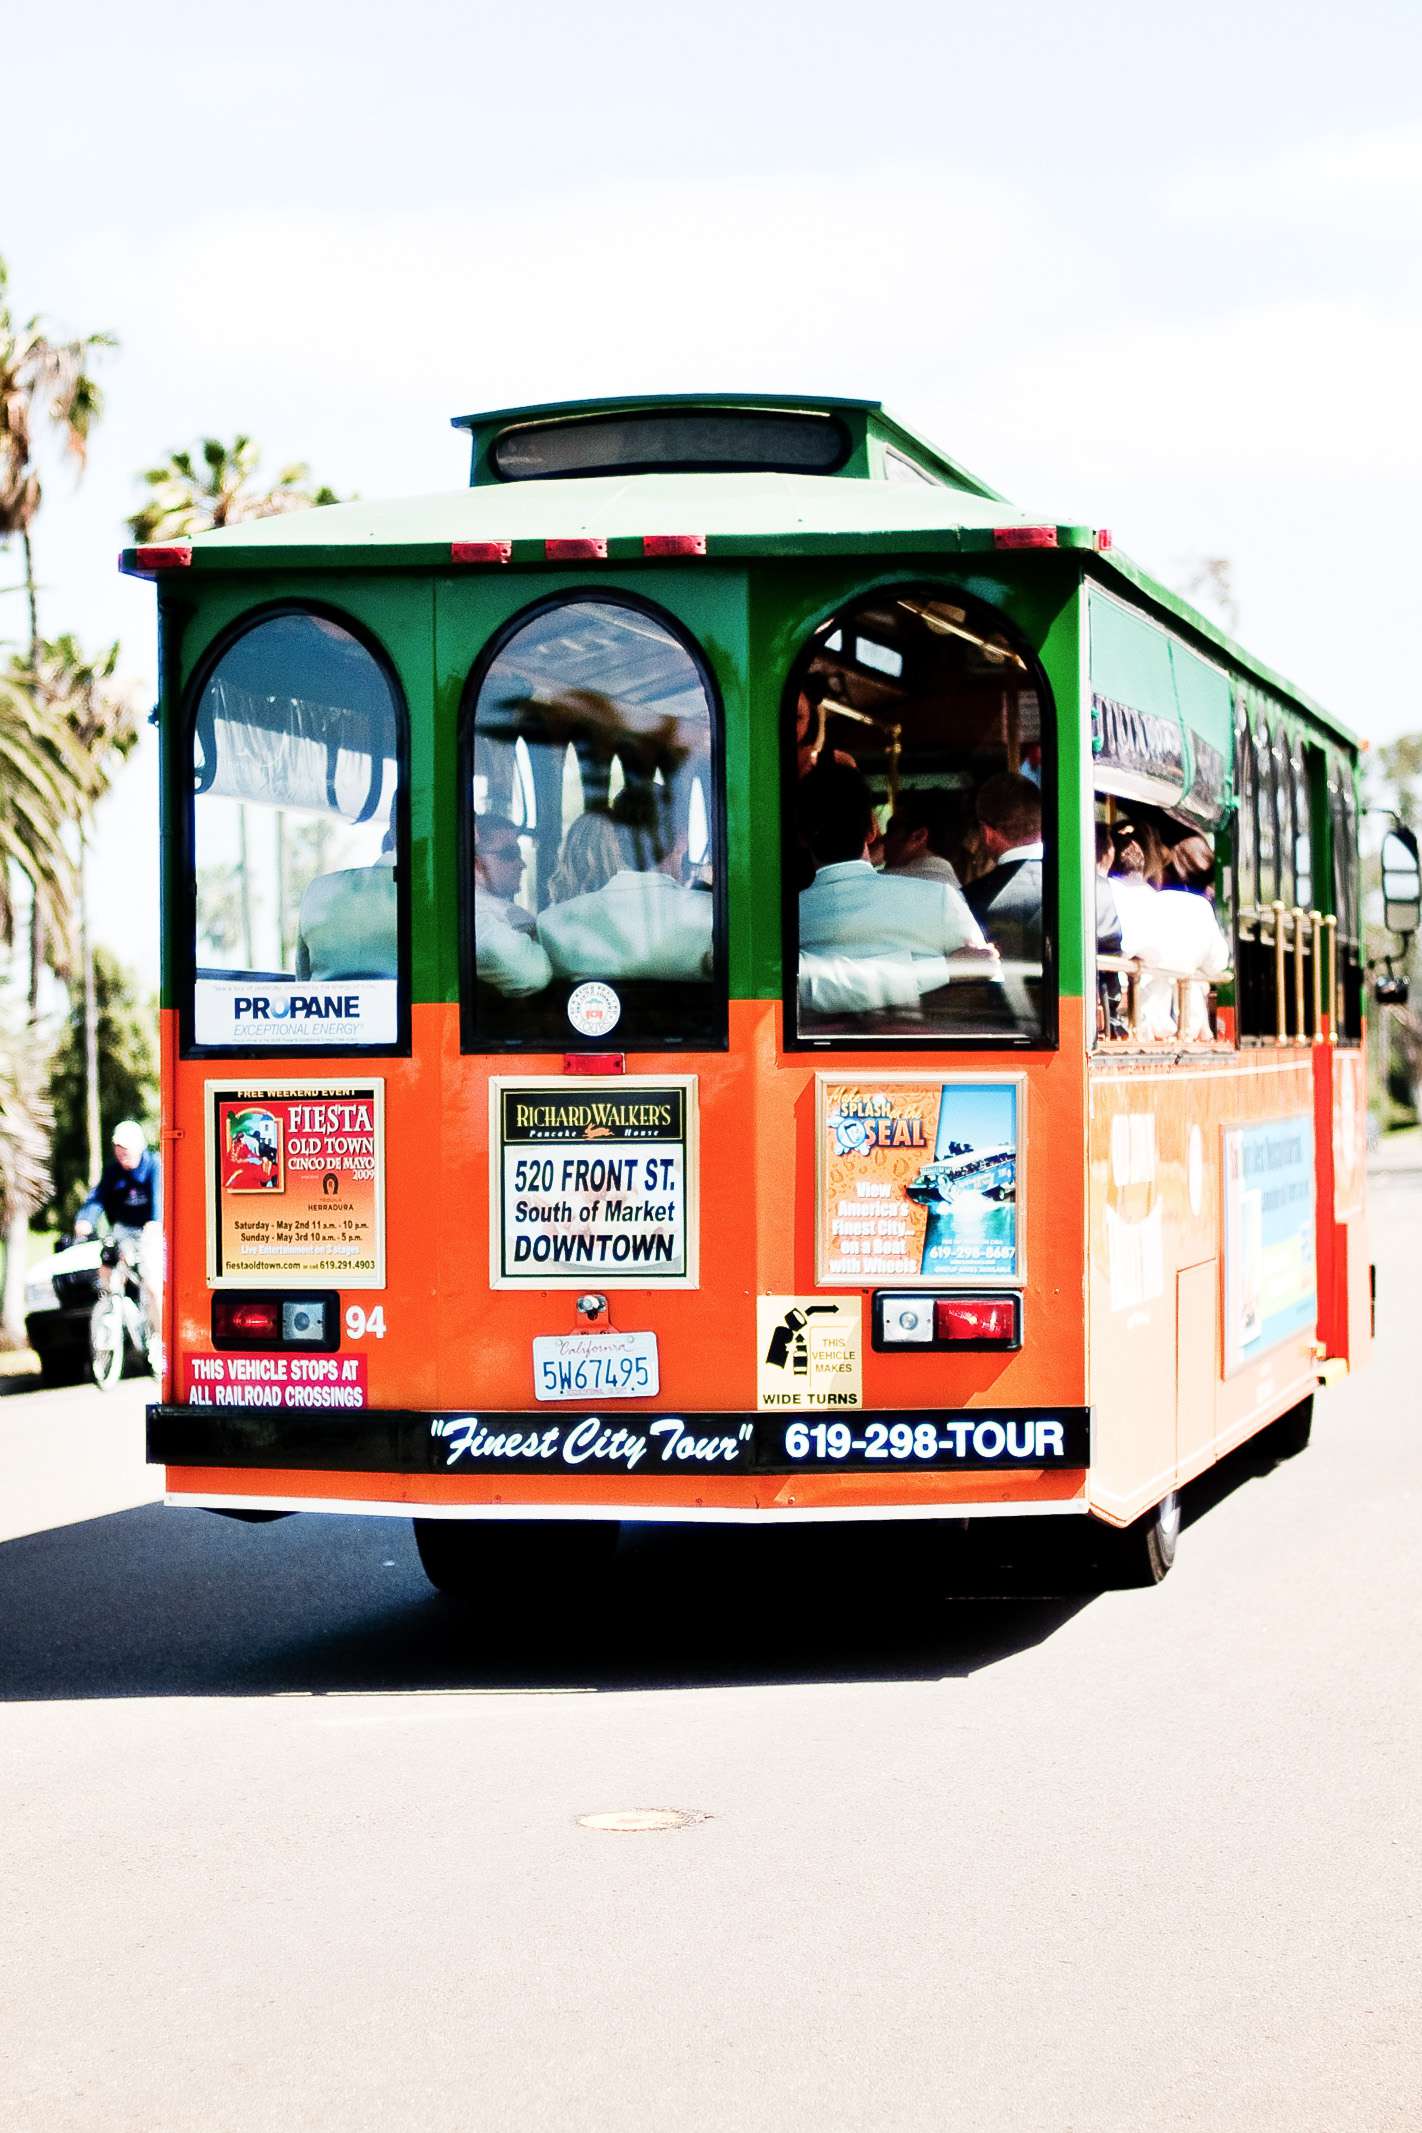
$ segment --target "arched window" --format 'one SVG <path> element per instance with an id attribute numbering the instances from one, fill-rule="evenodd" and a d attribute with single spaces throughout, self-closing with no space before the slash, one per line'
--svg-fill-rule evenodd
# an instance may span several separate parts
<path id="1" fill-rule="evenodd" d="M 637 1049 L 708 1049 L 727 1042 L 718 722 L 709 676 L 696 653 L 667 617 L 637 602 L 582 596 L 548 603 L 515 620 L 475 670 L 465 728 L 467 867 L 465 1042 L 470 1049 Z"/>
<path id="2" fill-rule="evenodd" d="M 902 587 L 876 592 L 841 610 L 818 629 L 793 671 L 784 707 L 787 1033 L 803 1042 L 1047 1044 L 1055 1041 L 1055 748 L 1044 682 L 995 614 L 955 591 Z"/>
<path id="3" fill-rule="evenodd" d="M 1277 809 L 1274 781 L 1274 761 L 1268 729 L 1262 721 L 1254 728 L 1253 747 L 1255 777 L 1259 895 L 1261 904 L 1268 905 L 1281 896 L 1278 850 Z"/>
<path id="4" fill-rule="evenodd" d="M 397 871 L 402 712 L 393 682 L 381 660 L 348 626 L 313 611 L 283 611 L 256 620 L 228 642 L 200 679 L 192 720 L 193 780 L 191 827 L 194 987 L 190 1040 L 202 1048 L 347 1051 L 395 1045 L 400 1035 L 400 892 Z"/>

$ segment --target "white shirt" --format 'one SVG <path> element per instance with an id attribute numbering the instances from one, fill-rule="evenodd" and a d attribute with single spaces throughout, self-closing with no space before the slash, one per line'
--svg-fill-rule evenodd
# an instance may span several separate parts
<path id="1" fill-rule="evenodd" d="M 891 877 L 918 879 L 943 882 L 956 889 L 961 885 L 951 862 L 937 854 L 926 849 L 900 866 L 884 868 L 884 872 Z"/>
<path id="2" fill-rule="evenodd" d="M 683 888 L 662 871 L 621 870 L 602 888 L 551 906 L 538 917 L 538 936 L 556 972 L 569 977 L 704 979 L 711 971 L 714 899 L 707 891 Z"/>
<path id="3" fill-rule="evenodd" d="M 525 997 L 542 990 L 552 978 L 552 968 L 548 955 L 531 932 L 514 925 L 512 914 L 516 908 L 511 902 L 476 884 L 474 891 L 474 923 L 476 971 L 478 978 L 507 997 Z"/>
<path id="4" fill-rule="evenodd" d="M 1137 1033 L 1154 1040 L 1178 1035 L 1187 1041 L 1210 1036 L 1206 984 L 1229 966 L 1228 947 L 1209 899 L 1188 890 L 1154 890 L 1146 883 L 1129 877 L 1110 880 L 1121 922 L 1123 955 L 1139 959 L 1145 967 L 1140 980 L 1137 1001 Z M 1177 979 L 1167 972 L 1183 976 L 1198 972 L 1202 981 L 1188 987 L 1184 1028 L 1177 1031 Z"/>
<path id="5" fill-rule="evenodd" d="M 1002 867 L 1022 861 L 1033 860 L 1042 860 L 1044 856 L 1044 844 L 1040 839 L 1034 842 L 1023 844 L 1009 849 L 1000 854 L 994 862 L 994 867 Z"/>
<path id="6" fill-rule="evenodd" d="M 877 1009 L 915 1009 L 922 995 L 952 981 L 948 958 L 959 948 L 985 946 L 982 931 L 955 884 L 901 873 L 877 873 L 867 861 L 855 860 L 823 866 L 799 898 L 800 967 L 799 984 L 801 1007 L 823 1013 L 862 1013 Z"/>

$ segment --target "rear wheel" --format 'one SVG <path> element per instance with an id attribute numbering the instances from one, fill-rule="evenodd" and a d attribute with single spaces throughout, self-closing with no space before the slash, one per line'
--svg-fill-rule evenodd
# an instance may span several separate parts
<path id="1" fill-rule="evenodd" d="M 1178 1494 L 1172 1491 L 1153 1509 L 1124 1529 L 1097 1527 L 1095 1537 L 1097 1553 L 1107 1584 L 1114 1588 L 1140 1588 L 1160 1583 L 1174 1563 L 1181 1522 L 1181 1509 Z"/>
<path id="2" fill-rule="evenodd" d="M 93 1380 L 101 1391 L 110 1391 L 118 1385 L 124 1373 L 127 1345 L 125 1321 L 122 1299 L 116 1296 L 102 1296 L 95 1306 L 90 1319 L 90 1364 Z"/>
<path id="3" fill-rule="evenodd" d="M 577 1596 L 568 1590 L 582 1580 L 606 1574 L 616 1551 L 619 1529 L 616 1521 L 562 1521 L 442 1520 L 417 1518 L 413 1521 L 416 1544 L 426 1576 L 440 1593 L 467 1606 L 494 1602 L 523 1611 L 552 1609 Z"/>

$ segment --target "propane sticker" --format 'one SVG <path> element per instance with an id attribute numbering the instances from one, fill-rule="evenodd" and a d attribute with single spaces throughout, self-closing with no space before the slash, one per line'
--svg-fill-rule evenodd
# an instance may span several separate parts
<path id="1" fill-rule="evenodd" d="M 757 1299 L 758 1364 L 757 1395 L 759 1408 L 859 1408 L 862 1404 L 862 1301 L 861 1297 L 761 1296 Z"/>

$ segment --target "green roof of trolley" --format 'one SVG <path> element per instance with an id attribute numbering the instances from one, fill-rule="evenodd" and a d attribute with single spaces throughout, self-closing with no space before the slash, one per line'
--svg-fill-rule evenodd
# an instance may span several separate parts
<path id="1" fill-rule="evenodd" d="M 512 564 L 547 568 L 546 541 L 585 538 L 606 541 L 608 562 L 641 562 L 647 535 L 702 535 L 709 559 L 862 555 L 880 562 L 975 556 L 1018 570 L 1050 565 L 1054 552 L 1076 551 L 1080 568 L 1119 590 L 1130 587 L 1144 602 L 1246 677 L 1299 706 L 1339 740 L 1356 747 L 1356 737 L 1339 720 L 1116 549 L 1098 529 L 1010 504 L 885 413 L 878 402 L 803 397 L 685 395 L 542 404 L 457 419 L 479 439 L 510 423 L 655 407 L 780 409 L 849 414 L 881 443 L 909 450 L 937 479 L 905 482 L 852 473 L 717 472 L 635 473 L 505 481 L 489 477 L 454 492 L 403 499 L 333 505 L 243 523 L 193 536 L 190 545 L 194 573 L 452 567 L 452 543 L 510 542 Z M 1019 528 L 1051 529 L 1055 542 L 1040 550 L 1003 550 L 998 534 Z M 137 548 L 127 548 L 120 561 L 131 574 L 151 575 Z M 584 577 L 598 565 L 581 562 Z"/>

